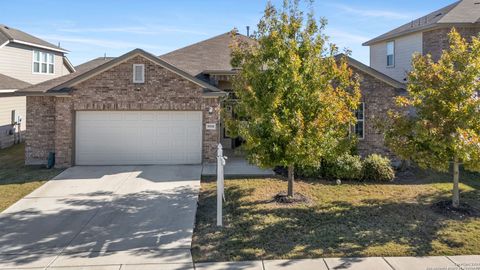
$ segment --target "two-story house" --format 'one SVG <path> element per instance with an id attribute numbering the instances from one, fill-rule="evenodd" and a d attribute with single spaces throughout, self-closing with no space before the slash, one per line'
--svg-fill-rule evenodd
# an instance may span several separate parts
<path id="1" fill-rule="evenodd" d="M 17 29 L 12 28 L 5 25 L 0 25 L 0 148 L 4 148 L 9 146 L 16 142 L 21 140 L 21 134 L 25 130 L 26 104 L 26 96 L 17 96 L 16 91 L 25 87 L 45 81 L 74 72 L 74 68 L 65 55 L 68 51 Z"/>
<path id="2" fill-rule="evenodd" d="M 476 0 L 462 0 L 440 9 L 418 19 L 414 20 L 395 29 L 379 36 L 363 44 L 365 46 L 370 46 L 370 66 L 375 69 L 391 77 L 400 82 L 406 82 L 407 74 L 411 69 L 411 62 L 413 53 L 430 54 L 434 60 L 438 60 L 441 56 L 442 50 L 448 49 L 448 34 L 453 26 L 467 40 L 480 33 L 480 1 Z"/>

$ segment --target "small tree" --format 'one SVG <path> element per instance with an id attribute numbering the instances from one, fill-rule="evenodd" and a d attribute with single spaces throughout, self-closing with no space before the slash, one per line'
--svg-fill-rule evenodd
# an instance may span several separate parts
<path id="1" fill-rule="evenodd" d="M 397 102 L 401 107 L 410 108 L 411 114 L 391 113 L 391 125 L 386 135 L 389 146 L 400 156 L 406 159 L 411 159 L 423 168 L 431 168 L 442 171 L 448 171 L 453 162 L 453 207 L 459 207 L 459 164 L 463 163 L 466 169 L 480 171 L 480 102 L 479 98 L 480 80 L 480 38 L 474 38 L 470 44 L 457 33 L 454 28 L 449 34 L 450 50 L 444 51 L 439 61 L 434 63 L 430 55 L 423 56 L 418 54 L 413 57 L 412 69 L 408 77 L 408 96 L 397 98 Z"/>
<path id="2" fill-rule="evenodd" d="M 250 161 L 262 167 L 270 167 L 281 166 L 288 167 L 288 196 L 293 196 L 294 170 L 295 166 L 319 166 L 322 158 L 338 155 L 348 150 L 348 126 L 356 121 L 353 112 L 359 104 L 359 84 L 348 67 L 345 59 L 338 61 L 334 56 L 337 52 L 336 46 L 328 43 L 327 39 L 323 32 L 326 24 L 325 20 L 316 21 L 311 10 L 306 17 L 299 7 L 299 1 L 284 1 L 283 10 L 278 10 L 269 3 L 253 37 L 256 42 L 241 42 L 238 38 L 232 48 L 232 66 L 239 68 L 239 73 L 234 82 L 234 92 L 239 99 L 235 106 L 236 117 L 226 121 L 230 134 L 240 136 L 245 140 L 244 149 Z"/>

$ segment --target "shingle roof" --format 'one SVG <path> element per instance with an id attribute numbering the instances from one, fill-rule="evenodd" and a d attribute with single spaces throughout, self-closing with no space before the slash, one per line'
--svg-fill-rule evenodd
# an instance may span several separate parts
<path id="1" fill-rule="evenodd" d="M 82 64 L 75 67 L 76 72 L 49 80 L 17 91 L 17 93 L 21 94 L 38 93 L 45 93 L 59 85 L 63 84 L 80 76 L 87 72 L 108 62 L 114 59 L 113 57 L 108 57 L 106 58 L 102 57 L 97 58 Z"/>
<path id="2" fill-rule="evenodd" d="M 69 92 L 72 86 L 90 78 L 95 75 L 109 69 L 109 68 L 130 58 L 137 55 L 140 55 L 150 60 L 168 70 L 204 88 L 206 95 L 223 95 L 227 94 L 214 86 L 202 81 L 170 64 L 155 56 L 140 49 L 136 49 L 116 58 L 98 58 L 83 64 L 76 67 L 76 72 L 29 87 L 28 87 L 17 92 L 18 93 L 28 95 L 52 95 L 65 94 Z"/>
<path id="3" fill-rule="evenodd" d="M 10 90 L 21 89 L 29 86 L 32 84 L 13 78 L 3 74 L 0 74 L 0 90 Z"/>
<path id="4" fill-rule="evenodd" d="M 188 46 L 160 56 L 159 58 L 187 72 L 193 76 L 197 76 L 206 70 L 232 70 L 232 67 L 230 63 L 231 57 L 231 52 L 230 45 L 233 40 L 232 34 L 229 32 Z M 237 34 L 237 37 L 248 42 L 253 42 L 253 40 L 243 35 Z"/>
<path id="5" fill-rule="evenodd" d="M 437 27 L 444 25 L 457 24 L 469 24 L 480 23 L 480 0 L 461 0 L 431 13 L 423 17 L 401 26 L 393 30 L 364 43 L 363 46 L 369 46 L 376 43 L 400 36 Z"/>
<path id="6" fill-rule="evenodd" d="M 342 53 L 337 55 L 334 57 L 338 60 L 344 57 L 346 57 L 347 62 L 349 66 L 353 67 L 371 76 L 388 84 L 389 85 L 398 89 L 406 89 L 406 85 L 370 67 L 354 59 L 349 56 Z"/>
<path id="7" fill-rule="evenodd" d="M 0 25 L 0 45 L 1 45 L 8 41 L 15 42 L 26 43 L 53 50 L 58 51 L 67 52 L 67 50 L 63 49 L 46 41 L 36 37 L 17 29 L 1 24 Z"/>

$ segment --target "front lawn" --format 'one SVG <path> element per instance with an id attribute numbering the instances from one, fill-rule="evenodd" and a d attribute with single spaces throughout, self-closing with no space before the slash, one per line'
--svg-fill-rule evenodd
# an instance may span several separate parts
<path id="1" fill-rule="evenodd" d="M 62 170 L 56 169 L 48 170 L 39 166 L 24 166 L 24 144 L 19 144 L 6 149 L 0 149 L 0 212 L 2 211 L 40 186 L 48 180 L 59 174 Z"/>
<path id="2" fill-rule="evenodd" d="M 309 204 L 285 206 L 270 202 L 273 196 L 287 187 L 286 182 L 279 179 L 262 179 L 226 180 L 226 204 L 224 208 L 226 226 L 222 229 L 216 228 L 216 197 L 215 182 L 202 183 L 193 242 L 193 255 L 195 261 L 210 261 L 328 257 L 377 256 L 411 256 L 477 254 L 480 250 L 480 216 L 468 217 L 458 215 L 446 216 L 432 210 L 431 206 L 433 202 L 451 198 L 450 175 L 417 172 L 415 177 L 388 184 L 364 184 L 348 182 L 338 185 L 324 181 L 296 181 L 296 191 L 312 199 Z M 463 181 L 461 199 L 480 210 L 480 177 L 475 174 L 464 174 L 463 177 L 469 179 Z"/>

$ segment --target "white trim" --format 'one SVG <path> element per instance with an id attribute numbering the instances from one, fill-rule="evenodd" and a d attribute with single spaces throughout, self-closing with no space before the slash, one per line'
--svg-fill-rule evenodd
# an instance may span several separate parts
<path id="1" fill-rule="evenodd" d="M 30 46 L 44 49 L 59 52 L 66 53 L 70 52 L 69 51 L 57 48 L 45 46 L 32 43 L 22 41 L 13 39 L 15 40 L 10 40 L 13 42 L 21 44 Z"/>
<path id="2" fill-rule="evenodd" d="M 394 68 L 395 66 L 396 58 L 395 60 L 396 44 L 395 40 L 391 40 L 386 42 L 386 60 L 387 60 L 386 67 L 389 68 Z M 392 60 L 393 62 L 390 66 L 388 63 L 388 58 L 390 54 L 388 52 L 388 48 L 389 44 L 393 44 L 393 53 L 391 54 L 393 59 Z"/>
<path id="3" fill-rule="evenodd" d="M 54 53 L 37 50 L 33 49 L 35 50 L 32 50 L 32 74 L 51 75 L 55 75 L 56 67 L 55 63 L 55 59 L 56 55 Z M 35 62 L 39 64 L 39 70 L 37 73 L 34 68 Z M 39 59 L 41 59 L 37 62 L 35 59 L 35 52 L 39 52 Z M 42 72 L 42 64 L 46 64 L 46 73 Z M 53 64 L 53 73 L 49 73 L 50 68 L 48 67 Z M 42 56 L 47 55 L 47 59 L 45 63 Z M 50 60 L 50 56 L 53 56 L 53 63 L 51 63 Z"/>
<path id="4" fill-rule="evenodd" d="M 0 94 L 5 93 L 12 93 L 18 90 L 19 89 L 0 89 Z"/>
<path id="5" fill-rule="evenodd" d="M 6 42 L 0 45 L 0 49 L 1 48 L 7 45 L 10 41 L 8 39 Z"/>
<path id="6" fill-rule="evenodd" d="M 204 93 L 203 96 L 204 97 L 211 95 L 215 95 L 213 98 L 220 96 L 225 96 L 226 92 L 222 91 L 216 87 L 198 79 L 179 69 L 157 57 L 144 51 L 140 49 L 136 49 L 128 53 L 103 64 L 81 75 L 50 89 L 51 90 L 58 90 L 62 88 L 71 87 L 77 85 L 82 82 L 87 80 L 100 73 L 110 69 L 123 63 L 137 56 L 140 56 L 150 61 L 155 64 L 160 66 L 204 88 L 212 90 L 212 89 L 216 89 L 219 91 L 213 91 L 210 93 Z"/>
<path id="7" fill-rule="evenodd" d="M 359 137 L 357 133 L 356 134 L 355 125 L 354 128 L 354 132 L 358 139 L 360 140 L 364 140 L 365 138 L 365 120 L 366 122 L 365 113 L 365 102 L 361 102 L 362 110 L 362 119 L 360 120 L 357 117 L 357 121 L 356 125 L 360 122 L 362 123 L 362 137 Z"/>
<path id="8" fill-rule="evenodd" d="M 63 60 L 71 69 L 73 74 L 73 72 L 76 72 L 75 68 L 68 58 L 65 56 L 63 56 Z"/>
<path id="9" fill-rule="evenodd" d="M 140 84 L 145 83 L 145 65 L 143 64 L 133 64 L 133 73 L 132 71 L 133 79 L 133 83 Z M 139 78 L 136 78 L 136 69 L 137 67 L 141 67 L 142 69 L 142 75 L 140 80 L 136 80 Z"/>

